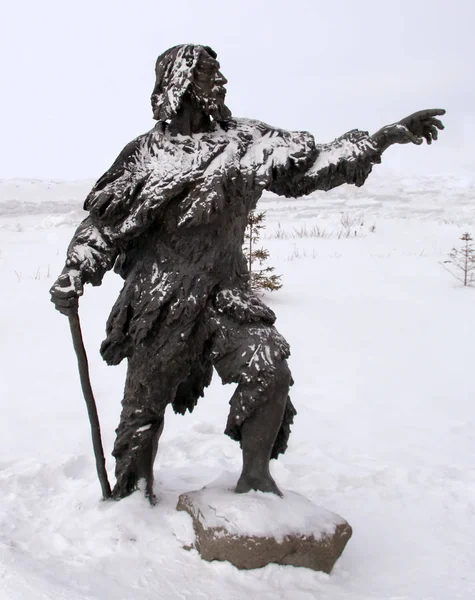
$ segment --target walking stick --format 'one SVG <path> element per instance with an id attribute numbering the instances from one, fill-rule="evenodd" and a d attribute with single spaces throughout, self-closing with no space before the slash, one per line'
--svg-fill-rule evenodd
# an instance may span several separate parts
<path id="1" fill-rule="evenodd" d="M 100 427 L 98 415 L 89 375 L 88 361 L 83 341 L 78 312 L 68 316 L 74 348 L 77 358 L 81 385 L 87 408 L 91 429 L 92 439 L 97 471 L 98 476 L 102 490 L 103 500 L 111 498 L 111 490 L 105 466 L 105 460 L 101 437 Z"/>

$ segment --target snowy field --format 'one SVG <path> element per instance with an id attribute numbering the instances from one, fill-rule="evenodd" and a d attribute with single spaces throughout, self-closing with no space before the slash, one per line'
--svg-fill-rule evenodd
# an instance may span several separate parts
<path id="1" fill-rule="evenodd" d="M 47 291 L 62 268 L 66 246 L 81 216 L 80 205 L 92 182 L 67 183 L 18 180 L 0 182 L 0 495 L 0 599 L 5 600 L 186 600 L 190 599 L 269 600 L 472 600 L 475 596 L 475 288 L 464 288 L 439 265 L 466 230 L 475 235 L 475 180 L 468 177 L 399 178 L 390 174 L 376 174 L 362 189 L 343 188 L 296 201 L 266 197 L 259 206 L 268 213 L 264 244 L 271 252 L 271 263 L 283 277 L 283 289 L 264 298 L 278 314 L 277 326 L 292 345 L 293 398 L 298 411 L 288 452 L 272 466 L 280 487 L 303 495 L 348 520 L 355 532 L 331 576 L 303 569 L 273 565 L 256 571 L 239 571 L 227 563 L 204 563 L 196 552 L 182 549 L 192 538 L 190 516 L 174 511 L 179 493 L 200 488 L 227 472 L 239 475 L 240 447 L 222 434 L 233 386 L 222 387 L 217 377 L 193 414 L 182 417 L 169 413 L 156 464 L 157 507 L 151 508 L 139 492 L 119 503 L 100 502 L 85 405 L 82 398 L 67 320 L 53 310 Z M 107 367 L 97 354 L 108 313 L 122 282 L 110 273 L 101 288 L 87 288 L 79 308 L 112 481 L 114 468 L 110 455 L 119 413 L 125 366 Z"/>

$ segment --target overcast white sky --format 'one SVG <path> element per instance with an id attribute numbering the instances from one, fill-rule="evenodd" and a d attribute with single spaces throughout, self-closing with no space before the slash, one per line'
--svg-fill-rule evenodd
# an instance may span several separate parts
<path id="1" fill-rule="evenodd" d="M 311 131 L 319 142 L 328 141 L 354 127 L 372 131 L 422 108 L 443 107 L 448 111 L 444 119 L 447 129 L 434 146 L 390 148 L 379 169 L 426 174 L 430 173 L 475 173 L 475 2 L 471 0 L 167 0 L 80 0 L 11 0 L 0 9 L 0 68 L 2 83 L 0 102 L 2 150 L 0 164 L 0 177 L 35 177 L 65 179 L 97 178 L 106 170 L 126 143 L 153 126 L 149 99 L 154 81 L 155 57 L 172 45 L 193 42 L 211 46 L 217 51 L 224 75 L 229 79 L 227 103 L 235 116 L 257 118 L 282 128 Z"/>

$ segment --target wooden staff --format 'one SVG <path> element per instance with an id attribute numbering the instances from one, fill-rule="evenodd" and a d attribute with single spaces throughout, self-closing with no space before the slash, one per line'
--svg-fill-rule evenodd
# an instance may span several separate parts
<path id="1" fill-rule="evenodd" d="M 91 385 L 87 357 L 83 341 L 79 317 L 78 313 L 68 315 L 74 348 L 77 358 L 81 385 L 87 408 L 90 424 L 97 472 L 101 487 L 104 500 L 111 498 L 111 488 L 109 483 L 105 466 L 105 458 L 102 444 L 100 426 L 96 405 Z"/>

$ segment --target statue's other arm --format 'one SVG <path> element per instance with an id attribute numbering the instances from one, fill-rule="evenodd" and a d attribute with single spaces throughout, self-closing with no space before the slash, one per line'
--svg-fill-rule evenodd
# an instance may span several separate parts
<path id="1" fill-rule="evenodd" d="M 56 309 L 66 316 L 77 311 L 78 297 L 83 294 L 83 287 L 86 282 L 96 286 L 101 284 L 104 274 L 113 267 L 118 251 L 105 234 L 96 227 L 88 216 L 78 227 L 68 247 L 65 265 L 62 272 L 50 290 L 51 300 L 55 305 Z"/>
<path id="2" fill-rule="evenodd" d="M 68 315 L 77 312 L 78 299 L 83 293 L 84 284 L 89 283 L 96 286 L 100 285 L 106 271 L 111 269 L 119 253 L 118 243 L 109 232 L 108 222 L 113 223 L 120 206 L 126 197 L 130 197 L 130 188 L 141 140 L 145 136 L 139 136 L 125 147 L 108 171 L 98 180 L 86 199 L 84 207 L 90 214 L 78 227 L 69 245 L 64 269 L 50 290 L 51 300 L 62 314 Z"/>
<path id="3" fill-rule="evenodd" d="M 100 231 L 92 222 L 89 216 L 78 227 L 68 247 L 65 268 L 78 270 L 81 274 L 82 283 L 90 283 L 95 286 L 100 285 L 105 272 L 109 270 L 113 267 L 118 251 L 108 238 L 105 233 Z"/>
<path id="4" fill-rule="evenodd" d="M 345 183 L 362 186 L 371 172 L 374 164 L 380 163 L 382 153 L 393 144 L 403 144 L 411 142 L 417 145 L 422 144 L 424 138 L 429 145 L 438 138 L 438 130 L 445 128 L 437 117 L 445 113 L 444 109 L 430 109 L 415 113 L 396 123 L 385 126 L 372 135 L 365 131 L 352 130 L 329 144 L 316 144 L 311 162 L 305 165 L 302 161 L 290 161 L 284 169 L 276 169 L 269 189 L 277 194 L 289 197 L 307 194 L 317 190 L 327 191 Z"/>

